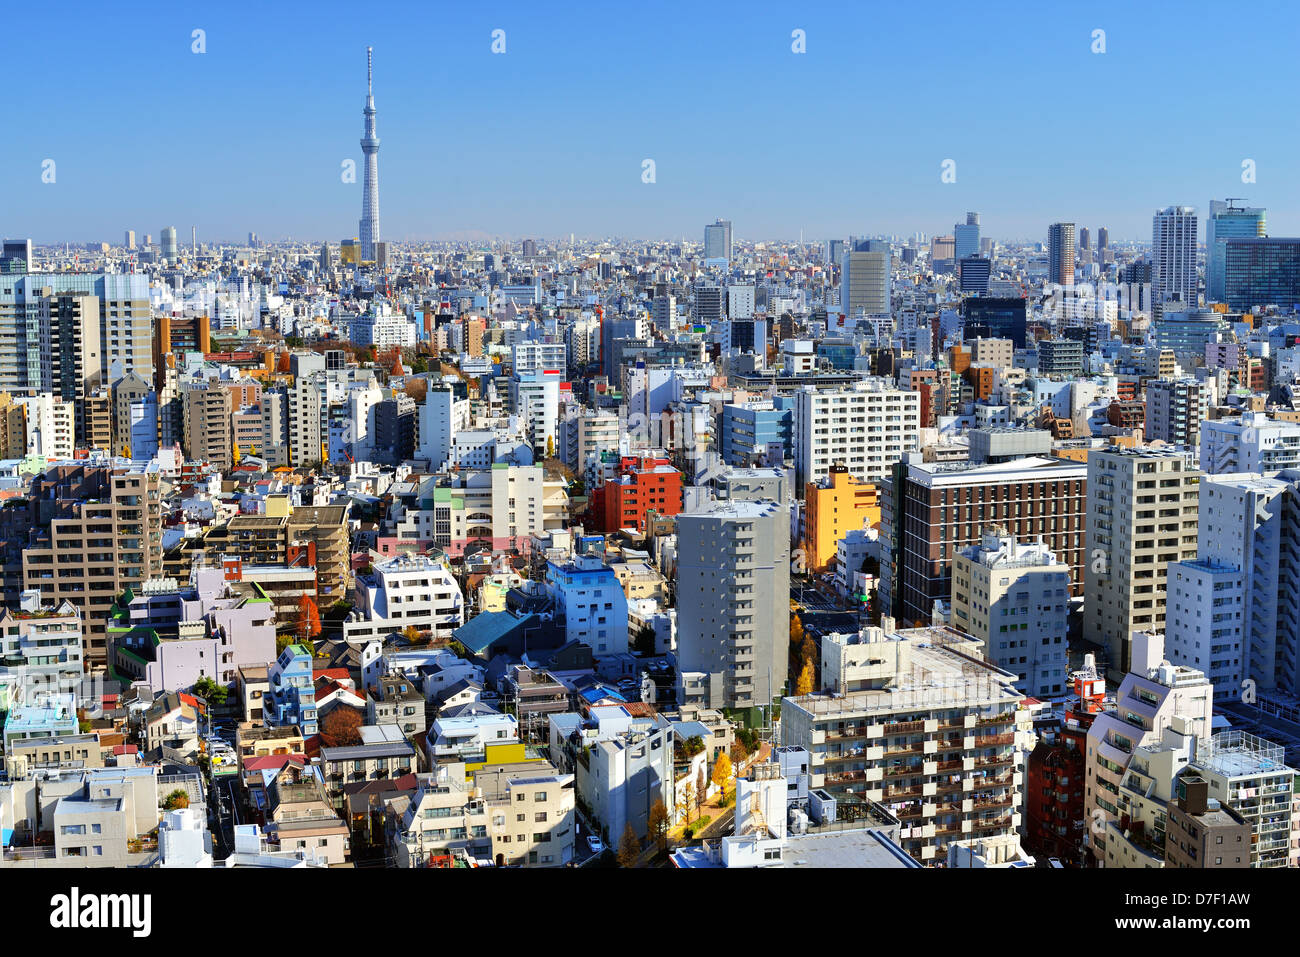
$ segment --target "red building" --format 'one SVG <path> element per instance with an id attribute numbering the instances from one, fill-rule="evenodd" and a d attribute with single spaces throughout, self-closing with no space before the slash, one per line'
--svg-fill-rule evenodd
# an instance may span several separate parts
<path id="1" fill-rule="evenodd" d="M 682 499 L 682 473 L 670 465 L 667 459 L 652 458 L 622 457 L 618 475 L 593 492 L 593 512 L 602 532 L 609 534 L 621 528 L 645 529 L 646 511 L 652 509 L 662 516 L 674 516 L 680 512 Z"/>
<path id="2" fill-rule="evenodd" d="M 1104 706 L 1105 681 L 1095 669 L 1087 667 L 1072 676 L 1075 699 L 1066 709 L 1063 717 L 1037 727 L 1040 741 L 1028 758 L 1026 770 L 1026 825 L 1023 846 L 1028 853 L 1057 858 L 1068 865 L 1077 865 L 1084 858 L 1084 788 L 1086 740 L 1091 723 Z"/>

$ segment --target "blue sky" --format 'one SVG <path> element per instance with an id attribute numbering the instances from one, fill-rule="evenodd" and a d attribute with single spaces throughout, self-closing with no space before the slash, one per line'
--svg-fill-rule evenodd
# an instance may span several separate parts
<path id="1" fill-rule="evenodd" d="M 13 3 L 0 44 L 10 101 L 10 126 L 0 158 L 0 234 L 46 241 L 120 241 L 124 228 L 157 236 L 164 224 L 211 239 L 355 236 L 362 186 L 340 182 L 342 160 L 360 160 L 366 44 L 375 46 L 382 234 L 396 240 L 473 236 L 700 236 L 703 224 L 725 216 L 744 239 L 946 232 L 970 210 L 981 211 L 986 236 L 1041 239 L 1056 219 L 1109 227 L 1113 238 L 1148 238 L 1154 208 L 1238 195 L 1268 208 L 1271 235 L 1300 234 L 1294 46 L 1300 11 L 1284 2 L 995 3 L 684 3 L 251 2 L 98 4 L 75 0 L 57 7 Z M 191 53 L 193 29 L 206 30 L 206 54 Z M 506 31 L 506 54 L 491 53 L 493 29 Z M 1091 53 L 1093 29 L 1106 30 L 1106 53 Z M 943 160 L 956 160 L 956 183 L 940 182 Z M 1241 183 L 1241 162 L 1256 162 L 1257 183 Z M 794 29 L 806 31 L 806 54 L 791 53 Z M 641 182 L 642 160 L 656 161 L 656 183 Z M 55 183 L 40 182 L 44 159 L 55 160 Z"/>

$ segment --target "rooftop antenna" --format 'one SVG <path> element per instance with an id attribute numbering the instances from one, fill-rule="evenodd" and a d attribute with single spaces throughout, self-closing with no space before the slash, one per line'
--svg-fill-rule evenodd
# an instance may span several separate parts
<path id="1" fill-rule="evenodd" d="M 373 48 L 368 46 L 367 51 L 368 68 L 367 66 L 368 82 L 368 97 L 373 97 Z"/>

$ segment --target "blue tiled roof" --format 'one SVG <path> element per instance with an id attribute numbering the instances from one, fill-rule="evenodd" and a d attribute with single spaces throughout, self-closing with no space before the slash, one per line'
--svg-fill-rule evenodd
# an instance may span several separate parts
<path id="1" fill-rule="evenodd" d="M 517 629 L 532 624 L 537 616 L 529 614 L 519 617 L 505 611 L 483 613 L 473 618 L 452 632 L 454 638 L 473 654 L 481 655 L 495 642 L 508 636 Z"/>

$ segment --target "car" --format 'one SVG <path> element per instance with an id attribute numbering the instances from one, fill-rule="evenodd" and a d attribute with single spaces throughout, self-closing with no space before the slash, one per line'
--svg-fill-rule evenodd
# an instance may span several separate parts
<path id="1" fill-rule="evenodd" d="M 1057 858 L 1053 857 L 1048 859 L 1049 867 L 1063 869 L 1064 867 L 1063 863 Z"/>
<path id="2" fill-rule="evenodd" d="M 589 835 L 587 838 L 587 844 L 592 854 L 601 854 L 604 850 L 604 846 L 600 838 L 594 835 Z"/>

